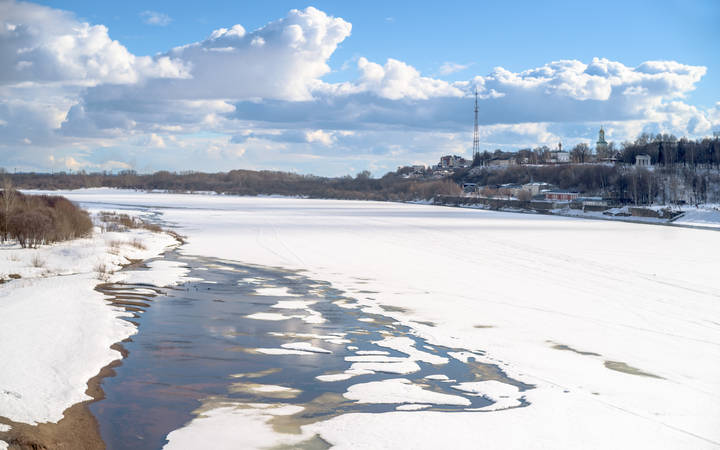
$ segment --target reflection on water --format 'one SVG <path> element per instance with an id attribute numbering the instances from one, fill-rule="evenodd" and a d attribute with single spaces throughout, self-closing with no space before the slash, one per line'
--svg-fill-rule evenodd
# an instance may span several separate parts
<path id="1" fill-rule="evenodd" d="M 454 389 L 448 379 L 458 383 L 493 379 L 515 386 L 521 391 L 532 387 L 508 378 L 498 367 L 477 362 L 466 350 L 431 346 L 412 334 L 410 329 L 381 314 L 362 312 L 353 300 L 327 283 L 310 279 L 299 273 L 200 257 L 185 257 L 175 251 L 165 255 L 165 259 L 180 261 L 190 269 L 189 277 L 203 279 L 173 288 L 158 289 L 139 285 L 115 284 L 100 286 L 100 290 L 136 314 L 131 320 L 139 325 L 139 333 L 123 345 L 130 354 L 116 370 L 116 376 L 103 380 L 106 398 L 89 406 L 99 421 L 103 438 L 110 449 L 131 448 L 161 449 L 168 433 L 193 419 L 194 411 L 214 398 L 224 401 L 296 404 L 304 406 L 303 411 L 292 416 L 278 417 L 273 426 L 280 432 L 294 432 L 298 426 L 348 412 L 382 412 L 395 410 L 397 404 L 367 404 L 349 400 L 342 395 L 354 384 L 403 377 L 427 390 L 467 398 L 470 406 L 434 405 L 428 409 L 455 411 L 487 407 L 494 401 Z M 410 337 L 410 349 L 377 345 L 377 341 L 400 336 Z M 378 371 L 393 371 L 404 364 L 417 364 L 419 370 L 403 375 Z M 527 404 L 521 398 L 518 407 Z"/>

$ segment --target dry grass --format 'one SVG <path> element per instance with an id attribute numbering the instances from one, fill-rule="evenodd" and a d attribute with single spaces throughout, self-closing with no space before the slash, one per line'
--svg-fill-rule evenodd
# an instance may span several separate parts
<path id="1" fill-rule="evenodd" d="M 144 229 L 155 232 L 161 232 L 164 230 L 158 225 L 149 223 L 137 218 L 129 216 L 130 215 L 105 211 L 101 211 L 98 216 L 100 221 L 103 222 L 102 228 L 107 231 L 123 231 L 129 229 Z"/>
<path id="2" fill-rule="evenodd" d="M 141 239 L 137 238 L 134 238 L 130 243 L 131 246 L 137 249 L 144 250 L 148 249 L 147 248 L 145 244 L 143 243 Z"/>
<path id="3" fill-rule="evenodd" d="M 9 260 L 14 262 L 18 262 L 21 259 L 19 255 L 15 253 L 10 253 L 8 257 Z"/>
<path id="4" fill-rule="evenodd" d="M 108 242 L 108 245 L 110 248 L 119 249 L 125 242 L 121 240 L 112 240 Z"/>

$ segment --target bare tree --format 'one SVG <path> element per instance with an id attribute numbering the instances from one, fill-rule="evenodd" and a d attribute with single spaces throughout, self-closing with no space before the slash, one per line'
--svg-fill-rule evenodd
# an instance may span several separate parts
<path id="1" fill-rule="evenodd" d="M 584 163 L 589 158 L 590 154 L 590 149 L 587 143 L 579 143 L 572 149 L 571 153 L 571 157 L 574 163 Z"/>
<path id="2" fill-rule="evenodd" d="M 532 194 L 530 191 L 526 190 L 520 190 L 517 194 L 516 196 L 518 200 L 525 202 L 530 201 L 532 198 Z"/>
<path id="3" fill-rule="evenodd" d="M 16 192 L 9 178 L 5 177 L 3 181 L 3 189 L 2 196 L 0 199 L 0 210 L 2 213 L 2 229 L 0 234 L 3 243 L 6 241 L 8 236 L 8 226 L 11 213 L 15 203 L 16 196 Z"/>

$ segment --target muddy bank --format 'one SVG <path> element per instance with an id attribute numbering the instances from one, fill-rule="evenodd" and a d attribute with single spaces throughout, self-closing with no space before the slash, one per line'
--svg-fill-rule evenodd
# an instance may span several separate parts
<path id="1" fill-rule="evenodd" d="M 9 449 L 25 450 L 58 449 L 69 449 L 88 450 L 105 449 L 105 445 L 101 437 L 98 422 L 88 408 L 89 404 L 105 398 L 101 385 L 103 378 L 115 376 L 115 368 L 121 364 L 123 360 L 119 359 L 101 369 L 99 373 L 88 381 L 88 387 L 85 393 L 93 399 L 73 405 L 63 412 L 63 419 L 56 423 L 46 423 L 35 425 L 15 422 L 0 416 L 0 423 L 12 427 L 8 432 L 0 432 L 0 440 L 4 441 L 9 445 Z M 128 355 L 121 344 L 114 344 L 111 348 L 120 352 L 124 358 Z"/>

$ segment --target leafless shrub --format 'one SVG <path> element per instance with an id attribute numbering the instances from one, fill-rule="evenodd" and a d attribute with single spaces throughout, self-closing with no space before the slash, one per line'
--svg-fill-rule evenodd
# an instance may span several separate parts
<path id="1" fill-rule="evenodd" d="M 9 257 L 7 258 L 11 261 L 17 262 L 21 259 L 18 254 L 14 253 L 10 253 Z"/>
<path id="2" fill-rule="evenodd" d="M 532 198 L 532 194 L 530 191 L 526 190 L 520 190 L 517 194 L 516 196 L 518 200 L 523 201 L 530 201 Z"/>
<path id="3" fill-rule="evenodd" d="M 35 254 L 31 260 L 31 265 L 36 268 L 40 268 L 45 267 L 46 261 L 40 258 L 39 255 Z"/>
<path id="4" fill-rule="evenodd" d="M 8 239 L 14 239 L 24 248 L 82 237 L 88 235 L 92 230 L 92 223 L 87 213 L 65 198 L 60 196 L 34 195 L 25 195 L 6 186 L 0 196 L 0 216 L 0 236 L 3 240 Z"/>
<path id="5" fill-rule="evenodd" d="M 98 279 L 100 280 L 107 281 L 113 272 L 108 265 L 102 262 L 100 262 L 95 265 L 94 270 Z"/>

